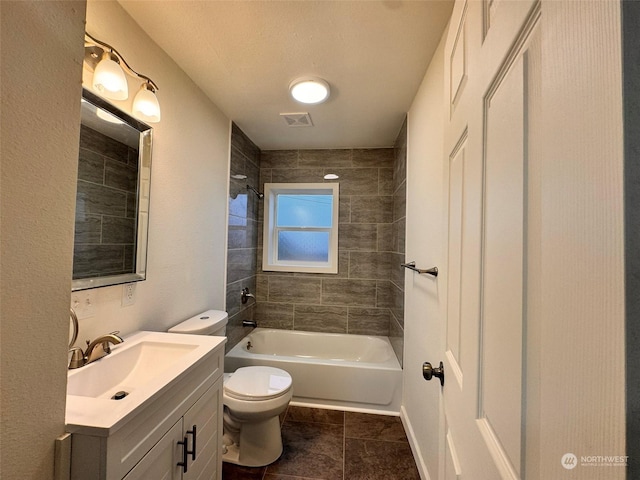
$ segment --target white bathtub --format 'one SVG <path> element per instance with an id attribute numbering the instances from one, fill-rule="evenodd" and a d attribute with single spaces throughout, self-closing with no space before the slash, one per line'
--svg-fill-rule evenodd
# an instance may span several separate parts
<path id="1" fill-rule="evenodd" d="M 402 388 L 402 371 L 388 337 L 323 333 L 256 328 L 225 355 L 225 372 L 232 372 L 243 366 L 263 365 L 281 368 L 289 372 L 293 379 L 293 396 L 291 404 L 374 413 L 399 414 Z"/>

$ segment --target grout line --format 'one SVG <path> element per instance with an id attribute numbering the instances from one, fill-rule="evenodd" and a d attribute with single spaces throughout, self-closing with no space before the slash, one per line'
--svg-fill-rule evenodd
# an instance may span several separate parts
<path id="1" fill-rule="evenodd" d="M 343 466 L 343 480 L 346 480 L 346 411 L 343 411 Z"/>

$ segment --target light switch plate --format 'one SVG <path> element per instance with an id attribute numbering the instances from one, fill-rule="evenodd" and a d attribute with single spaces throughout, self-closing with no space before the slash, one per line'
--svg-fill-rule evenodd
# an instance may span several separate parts
<path id="1" fill-rule="evenodd" d="M 74 310 L 79 320 L 91 317 L 95 315 L 95 306 L 97 294 L 96 290 L 83 290 L 81 291 L 73 292 L 71 296 L 71 306 Z"/>

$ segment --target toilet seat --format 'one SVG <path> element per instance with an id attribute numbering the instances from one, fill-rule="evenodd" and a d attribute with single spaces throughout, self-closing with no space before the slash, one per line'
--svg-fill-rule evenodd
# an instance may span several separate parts
<path id="1" fill-rule="evenodd" d="M 262 366 L 251 366 L 238 368 L 224 383 L 224 393 L 228 396 L 239 400 L 252 401 L 259 401 L 273 399 L 281 396 L 285 394 L 291 389 L 292 379 L 288 372 L 278 368 Z"/>

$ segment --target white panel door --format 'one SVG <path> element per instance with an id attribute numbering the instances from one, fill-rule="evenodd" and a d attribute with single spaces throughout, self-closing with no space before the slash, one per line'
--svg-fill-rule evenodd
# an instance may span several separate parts
<path id="1" fill-rule="evenodd" d="M 599 455 L 625 456 L 624 394 L 624 323 L 622 223 L 622 133 L 620 61 L 620 2 L 592 2 L 517 0 L 460 0 L 456 1 L 443 48 L 437 55 L 442 65 L 442 103 L 418 97 L 418 105 L 443 112 L 443 143 L 427 151 L 416 139 L 422 132 L 411 124 L 414 118 L 423 128 L 439 122 L 415 109 L 409 117 L 407 257 L 423 268 L 437 264 L 441 271 L 436 281 L 411 273 L 406 283 L 406 314 L 405 371 L 405 403 L 419 448 L 417 459 L 425 478 L 453 480 L 548 479 L 572 478 L 605 480 L 625 478 L 625 468 L 594 464 Z M 437 381 L 414 385 L 418 366 L 427 360 L 435 366 L 444 361 L 445 381 L 442 389 Z M 441 168 L 441 184 L 422 186 L 440 172 L 428 165 L 435 156 Z M 442 229 L 434 228 L 430 209 L 441 205 Z M 441 415 L 438 454 L 431 438 L 436 422 L 436 412 Z M 442 255 L 433 255 L 441 245 Z"/>
<path id="2" fill-rule="evenodd" d="M 539 81 L 530 63 L 538 56 L 540 8 L 535 2 L 462 2 L 455 6 L 445 49 L 445 96 L 449 101 L 449 121 L 445 127 L 444 193 L 447 243 L 446 306 L 444 413 L 444 478 L 482 480 L 523 478 L 525 428 L 524 389 L 526 374 L 526 286 L 527 168 L 529 90 Z"/>

